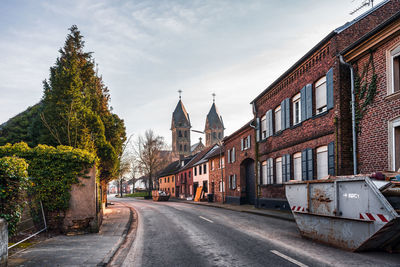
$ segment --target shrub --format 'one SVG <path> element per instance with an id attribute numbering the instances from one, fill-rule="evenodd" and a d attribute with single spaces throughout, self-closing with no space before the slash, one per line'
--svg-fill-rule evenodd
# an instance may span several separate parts
<path id="1" fill-rule="evenodd" d="M 23 207 L 26 204 L 23 195 L 28 187 L 27 171 L 28 165 L 24 159 L 13 157 L 4 157 L 0 159 L 0 217 L 4 218 L 8 224 L 8 229 L 10 236 L 14 235 L 16 228 L 21 216 Z"/>

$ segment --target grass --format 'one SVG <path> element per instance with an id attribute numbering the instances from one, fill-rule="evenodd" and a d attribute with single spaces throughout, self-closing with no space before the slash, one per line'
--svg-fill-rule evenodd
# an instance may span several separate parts
<path id="1" fill-rule="evenodd" d="M 129 194 L 125 194 L 124 197 L 143 197 L 148 196 L 148 192 L 134 192 L 136 193 Z"/>

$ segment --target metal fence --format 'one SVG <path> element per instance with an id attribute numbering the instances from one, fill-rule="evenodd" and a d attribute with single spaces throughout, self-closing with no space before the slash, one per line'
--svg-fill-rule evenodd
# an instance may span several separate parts
<path id="1" fill-rule="evenodd" d="M 7 248 L 10 249 L 26 241 L 42 232 L 47 230 L 47 225 L 42 203 L 42 202 L 38 200 L 33 196 L 26 193 L 26 204 L 23 210 L 21 218 L 17 226 L 17 231 L 15 235 L 10 238 L 11 244 L 13 244 Z"/>

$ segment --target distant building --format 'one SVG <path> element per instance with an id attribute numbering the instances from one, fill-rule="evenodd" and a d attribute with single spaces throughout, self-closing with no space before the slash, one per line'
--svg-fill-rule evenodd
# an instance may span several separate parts
<path id="1" fill-rule="evenodd" d="M 224 126 L 223 122 L 222 117 L 218 112 L 217 108 L 214 101 L 207 116 L 205 126 L 205 130 L 204 130 L 206 137 L 206 145 L 207 147 L 220 142 L 224 137 Z"/>
<path id="2" fill-rule="evenodd" d="M 175 154 L 187 156 L 191 154 L 191 148 L 190 133 L 191 125 L 189 115 L 186 110 L 180 98 L 178 103 L 173 113 L 172 118 L 171 128 L 172 134 L 172 150 Z"/>

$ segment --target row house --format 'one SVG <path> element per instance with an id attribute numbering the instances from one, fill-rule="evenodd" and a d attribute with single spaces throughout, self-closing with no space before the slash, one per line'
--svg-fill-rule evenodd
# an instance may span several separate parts
<path id="1" fill-rule="evenodd" d="M 254 201 L 256 196 L 255 169 L 255 145 L 254 130 L 250 122 L 248 122 L 238 130 L 223 139 L 226 159 L 227 159 L 224 177 L 226 184 L 226 203 L 233 204 L 255 204 Z"/>
<path id="2" fill-rule="evenodd" d="M 223 203 L 225 198 L 225 183 L 222 178 L 225 177 L 224 156 L 224 147 L 218 146 L 218 148 L 214 150 L 205 157 L 209 163 L 209 191 L 213 196 L 214 201 L 217 202 Z"/>
<path id="3" fill-rule="evenodd" d="M 174 161 L 164 168 L 158 176 L 159 191 L 160 190 L 169 193 L 171 197 L 176 197 L 178 193 L 176 190 L 176 174 L 180 167 L 180 161 Z"/>
<path id="4" fill-rule="evenodd" d="M 257 182 L 255 198 L 256 206 L 262 207 L 287 209 L 288 205 L 285 199 L 284 183 L 293 180 L 304 180 L 321 179 L 331 175 L 352 174 L 354 169 L 352 151 L 352 119 L 350 110 L 351 90 L 349 85 L 350 73 L 347 65 L 340 61 L 338 53 L 375 28 L 383 24 L 400 9 L 400 1 L 385 1 L 374 8 L 348 23 L 330 33 L 259 95 L 252 102 L 256 128 L 254 132 L 256 136 L 256 171 Z M 228 158 L 227 175 L 231 175 Z M 241 190 L 236 189 L 236 197 L 240 196 Z M 226 143 L 226 152 L 230 148 Z"/>
<path id="5" fill-rule="evenodd" d="M 344 61 L 350 64 L 354 75 L 354 80 L 349 82 L 345 85 L 351 88 L 353 83 L 355 101 L 355 108 L 359 115 L 356 122 L 356 131 L 357 171 L 363 173 L 368 173 L 379 170 L 398 171 L 400 167 L 400 11 L 341 52 Z"/>

